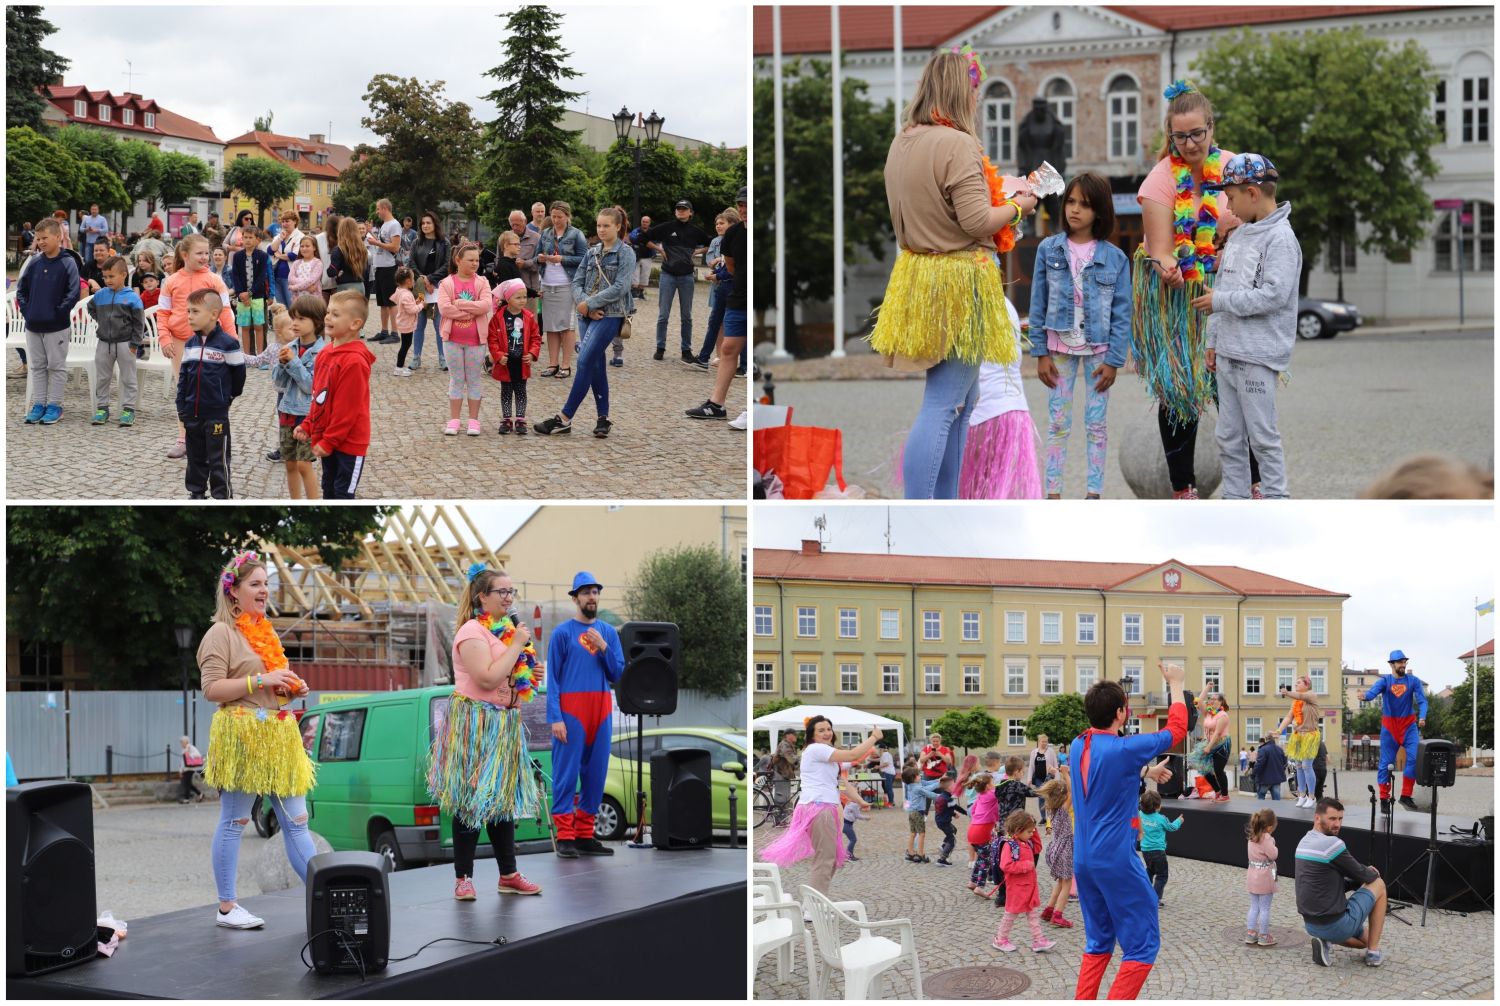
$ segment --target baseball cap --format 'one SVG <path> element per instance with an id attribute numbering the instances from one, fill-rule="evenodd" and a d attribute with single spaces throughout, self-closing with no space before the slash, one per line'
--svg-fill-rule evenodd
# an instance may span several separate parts
<path id="1" fill-rule="evenodd" d="M 570 596 L 575 595 L 581 590 L 587 587 L 596 587 L 602 592 L 602 587 L 592 573 L 585 571 L 580 571 L 575 576 L 573 580 L 572 587 L 569 592 Z"/>
<path id="2" fill-rule="evenodd" d="M 692 203 L 686 199 L 681 199 L 676 202 L 673 209 L 686 209 L 692 212 L 693 208 Z"/>
<path id="3" fill-rule="evenodd" d="M 1408 658 L 1401 649 L 1391 650 L 1388 658 L 1388 662 L 1395 662 L 1409 659 Z"/>
<path id="4" fill-rule="evenodd" d="M 1242 153 L 1234 156 L 1223 166 L 1221 182 L 1204 181 L 1201 187 L 1205 190 L 1221 190 L 1227 186 L 1279 180 L 1279 174 L 1273 163 L 1265 156 L 1254 153 Z"/>
<path id="5" fill-rule="evenodd" d="M 742 186 L 737 190 L 736 201 L 738 203 L 743 204 L 747 203 L 748 190 L 746 186 Z"/>

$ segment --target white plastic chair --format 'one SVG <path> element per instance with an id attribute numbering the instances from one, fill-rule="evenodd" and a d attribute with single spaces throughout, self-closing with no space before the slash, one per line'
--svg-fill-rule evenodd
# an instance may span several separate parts
<path id="1" fill-rule="evenodd" d="M 776 953 L 778 982 L 786 982 L 792 970 L 792 950 L 803 930 L 801 908 L 796 902 L 782 897 L 778 882 L 760 881 L 752 883 L 753 906 L 752 911 L 752 941 L 756 966 L 767 953 Z"/>
<path id="2" fill-rule="evenodd" d="M 16 291 L 13 287 L 6 291 L 5 304 L 6 329 L 5 346 L 6 351 L 19 350 L 24 353 L 27 347 L 25 321 L 17 304 Z M 27 380 L 28 403 L 36 400 L 30 394 L 32 377 L 28 367 Z"/>
<path id="3" fill-rule="evenodd" d="M 146 345 L 149 349 L 149 355 L 144 359 L 138 360 L 136 365 L 138 376 L 151 371 L 162 374 L 163 392 L 164 398 L 169 402 L 174 402 L 176 389 L 173 384 L 172 375 L 172 362 L 165 354 L 158 343 L 157 306 L 153 305 L 144 311 Z"/>
<path id="4" fill-rule="evenodd" d="M 768 885 L 775 894 L 770 900 L 775 901 L 789 900 L 784 893 L 781 883 L 780 870 L 776 864 L 770 863 L 752 863 L 751 878 L 752 889 L 757 885 Z"/>
<path id="5" fill-rule="evenodd" d="M 812 952 L 809 966 L 812 988 L 810 999 L 826 999 L 828 977 L 831 970 L 841 970 L 845 976 L 845 1000 L 866 1000 L 882 973 L 906 960 L 911 962 L 914 998 L 923 999 L 919 959 L 915 948 L 912 924 L 909 918 L 872 922 L 846 914 L 840 907 L 812 888 L 804 885 L 799 890 L 811 918 L 813 935 L 808 938 L 810 952 L 816 950 L 818 968 L 813 976 Z M 839 944 L 841 931 L 845 926 L 859 931 L 857 939 L 849 944 Z M 899 936 L 899 942 L 876 934 L 877 930 L 894 930 Z"/>
<path id="6" fill-rule="evenodd" d="M 80 367 L 85 371 L 89 390 L 89 406 L 94 402 L 97 379 L 95 360 L 95 351 L 97 339 L 97 325 L 87 311 L 87 305 L 93 298 L 89 296 L 81 299 L 70 312 L 70 333 L 65 365 L 69 371 Z"/>

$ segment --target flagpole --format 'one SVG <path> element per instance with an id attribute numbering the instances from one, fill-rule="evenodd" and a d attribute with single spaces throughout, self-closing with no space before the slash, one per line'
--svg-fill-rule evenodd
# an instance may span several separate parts
<path id="1" fill-rule="evenodd" d="M 784 136 L 783 117 L 783 78 L 781 6 L 772 6 L 773 60 L 773 77 L 774 185 L 775 279 L 774 296 L 776 313 L 775 346 L 770 360 L 783 361 L 791 358 L 785 349 L 788 321 L 792 308 L 787 299 L 789 287 L 785 280 Z"/>
<path id="2" fill-rule="evenodd" d="M 844 340 L 844 213 L 843 208 L 844 186 L 842 102 L 842 63 L 839 6 L 836 2 L 830 5 L 831 26 L 833 171 L 834 317 L 832 358 L 845 357 Z"/>
<path id="3" fill-rule="evenodd" d="M 1479 700 L 1479 690 L 1477 676 L 1477 648 L 1479 605 L 1476 594 L 1474 610 L 1474 645 L 1471 654 L 1471 703 L 1472 707 L 1471 740 L 1471 767 L 1477 767 L 1479 756 L 1477 745 L 1477 708 Z"/>

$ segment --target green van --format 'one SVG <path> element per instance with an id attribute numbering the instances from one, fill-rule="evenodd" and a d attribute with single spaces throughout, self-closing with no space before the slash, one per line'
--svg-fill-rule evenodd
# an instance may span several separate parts
<path id="1" fill-rule="evenodd" d="M 452 860 L 452 821 L 441 813 L 426 789 L 425 775 L 430 742 L 444 722 L 453 685 L 433 687 L 353 696 L 311 706 L 300 719 L 304 746 L 317 765 L 317 783 L 308 796 L 309 826 L 338 851 L 377 851 L 396 869 Z M 550 847 L 549 817 L 550 733 L 545 722 L 545 702 L 539 699 L 521 707 L 533 760 L 539 767 L 543 789 L 536 819 L 515 822 L 518 853 Z M 488 841 L 480 839 L 478 856 L 493 857 Z"/>

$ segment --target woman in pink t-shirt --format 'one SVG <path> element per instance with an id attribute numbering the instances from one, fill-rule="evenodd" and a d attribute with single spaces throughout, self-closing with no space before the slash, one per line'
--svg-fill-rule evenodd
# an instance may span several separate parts
<path id="1" fill-rule="evenodd" d="M 1233 153 L 1215 146 L 1213 108 L 1207 97 L 1184 81 L 1175 81 L 1166 91 L 1165 142 L 1157 163 L 1137 191 L 1143 214 L 1144 242 L 1136 252 L 1136 332 L 1134 348 L 1138 370 L 1146 380 L 1148 393 L 1159 402 L 1158 421 L 1174 499 L 1199 499 L 1195 483 L 1194 450 L 1200 413 L 1215 401 L 1215 386 L 1205 358 L 1201 316 L 1186 303 L 1201 293 L 1217 266 L 1218 247 L 1240 221 L 1229 209 L 1222 193 L 1203 193 L 1204 180 L 1218 181 Z M 1178 196 L 1186 197 L 1178 214 Z M 1252 472 L 1252 482 L 1258 483 L 1258 472 Z"/>
<path id="2" fill-rule="evenodd" d="M 453 645 L 454 688 L 445 719 L 438 724 L 428 760 L 427 787 L 443 813 L 452 816 L 456 900 L 475 901 L 472 871 L 481 826 L 486 828 L 500 871 L 498 893 L 532 895 L 542 889 L 517 872 L 513 822 L 536 815 L 540 791 L 528 764 L 526 732 L 518 709 L 517 673 L 525 666 L 530 633 L 524 624 L 510 619 L 516 593 L 508 574 L 474 566 L 458 606 L 458 626 Z M 544 668 L 538 664 L 533 672 L 539 686 Z"/>

